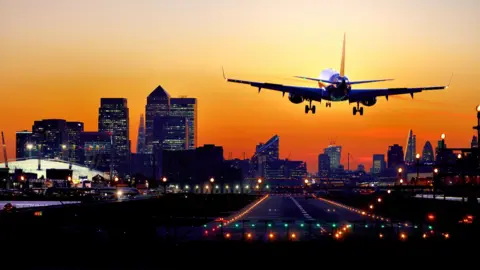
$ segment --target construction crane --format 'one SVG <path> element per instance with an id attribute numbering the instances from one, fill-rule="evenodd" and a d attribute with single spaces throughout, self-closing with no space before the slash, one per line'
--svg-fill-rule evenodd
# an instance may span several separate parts
<path id="1" fill-rule="evenodd" d="M 3 130 L 1 133 L 2 137 L 2 141 L 3 151 L 5 163 L 5 168 L 8 168 L 7 150 L 6 147 L 4 136 Z"/>

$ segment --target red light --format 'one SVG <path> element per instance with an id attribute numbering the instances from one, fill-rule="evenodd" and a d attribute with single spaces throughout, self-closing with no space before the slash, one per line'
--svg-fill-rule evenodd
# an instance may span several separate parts
<path id="1" fill-rule="evenodd" d="M 227 233 L 225 236 L 226 238 L 230 238 L 231 237 L 230 233 Z"/>
<path id="2" fill-rule="evenodd" d="M 35 213 L 34 211 L 34 216 L 42 216 L 43 212 L 42 214 L 42 211 L 36 211 Z"/>
<path id="3" fill-rule="evenodd" d="M 428 219 L 430 220 L 434 220 L 435 218 L 436 217 L 432 214 L 428 214 Z"/>

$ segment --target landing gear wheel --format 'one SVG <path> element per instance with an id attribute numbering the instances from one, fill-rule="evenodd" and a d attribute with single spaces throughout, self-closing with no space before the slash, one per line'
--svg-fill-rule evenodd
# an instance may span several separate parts
<path id="1" fill-rule="evenodd" d="M 308 105 L 305 105 L 305 113 L 308 114 L 309 110 L 310 110 Z"/>
<path id="2" fill-rule="evenodd" d="M 355 107 L 353 107 L 353 115 L 356 115 L 357 112 L 357 108 Z"/>
<path id="3" fill-rule="evenodd" d="M 315 114 L 316 110 L 316 106 L 314 104 L 311 108 L 312 112 L 312 114 Z"/>
<path id="4" fill-rule="evenodd" d="M 363 107 L 360 107 L 359 111 L 361 116 L 363 115 Z"/>

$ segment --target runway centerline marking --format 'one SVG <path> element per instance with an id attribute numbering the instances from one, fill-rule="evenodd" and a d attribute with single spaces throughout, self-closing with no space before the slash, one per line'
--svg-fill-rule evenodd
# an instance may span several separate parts
<path id="1" fill-rule="evenodd" d="M 314 220 L 305 210 L 298 202 L 293 196 L 289 196 L 289 197 L 299 209 L 300 211 L 304 216 L 307 220 Z"/>

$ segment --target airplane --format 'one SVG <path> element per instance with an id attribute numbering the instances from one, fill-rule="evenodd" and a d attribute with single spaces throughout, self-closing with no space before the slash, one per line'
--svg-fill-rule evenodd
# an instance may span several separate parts
<path id="1" fill-rule="evenodd" d="M 356 103 L 356 107 L 353 107 L 353 115 L 359 114 L 363 115 L 364 111 L 360 104 L 369 107 L 375 105 L 378 97 L 384 96 L 388 102 L 389 96 L 406 94 L 410 94 L 413 100 L 414 93 L 430 90 L 442 90 L 448 88 L 452 78 L 447 86 L 436 86 L 405 88 L 352 89 L 352 85 L 389 81 L 394 79 L 381 79 L 350 81 L 345 74 L 345 54 L 346 34 L 344 34 L 340 72 L 338 72 L 330 68 L 323 70 L 318 78 L 302 76 L 293 76 L 297 78 L 318 82 L 318 87 L 293 86 L 263 82 L 258 82 L 234 79 L 227 78 L 222 66 L 223 77 L 228 82 L 246 84 L 258 88 L 259 94 L 262 88 L 282 92 L 283 97 L 287 92 L 289 101 L 295 104 L 299 104 L 305 101 L 309 102 L 309 105 L 305 105 L 305 112 L 307 115 L 310 110 L 314 115 L 316 111 L 315 105 L 312 106 L 312 101 L 320 102 L 326 100 L 326 107 L 331 107 L 331 102 L 335 102 L 348 101 L 349 103 Z"/>

